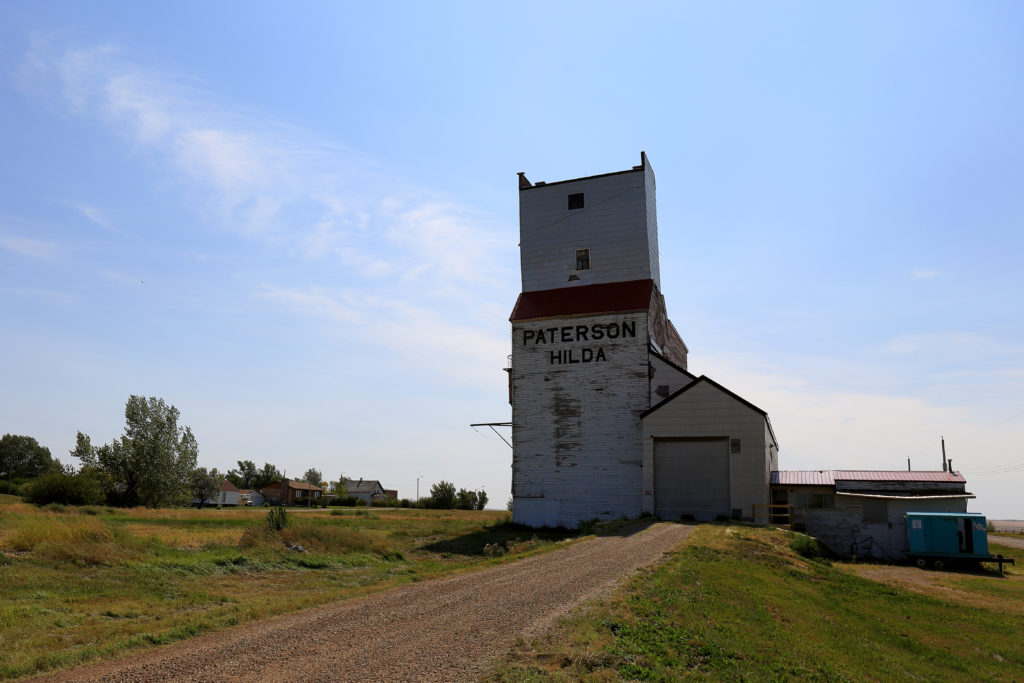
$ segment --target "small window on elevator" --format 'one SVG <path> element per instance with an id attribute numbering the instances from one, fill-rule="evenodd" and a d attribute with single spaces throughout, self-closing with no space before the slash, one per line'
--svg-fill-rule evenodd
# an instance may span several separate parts
<path id="1" fill-rule="evenodd" d="M 577 270 L 590 269 L 590 249 L 576 249 L 575 268 Z"/>
<path id="2" fill-rule="evenodd" d="M 568 209 L 571 210 L 576 209 L 580 209 L 584 208 L 584 193 L 577 193 L 568 195 Z"/>

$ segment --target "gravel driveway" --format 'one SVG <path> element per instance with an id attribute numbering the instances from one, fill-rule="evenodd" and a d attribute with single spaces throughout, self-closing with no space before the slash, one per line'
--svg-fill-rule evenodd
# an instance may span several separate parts
<path id="1" fill-rule="evenodd" d="M 1024 537 L 1011 537 L 1005 536 L 989 535 L 988 539 L 990 543 L 996 543 L 1015 548 L 1024 549 Z"/>
<path id="2" fill-rule="evenodd" d="M 689 535 L 694 527 L 675 523 L 659 523 L 616 536 L 606 536 L 489 569 L 406 586 L 193 639 L 119 660 L 79 668 L 36 680 L 113 681 L 216 681 L 249 679 L 283 681 L 332 680 L 453 681 L 477 680 L 495 658 L 504 654 L 519 636 L 528 639 L 541 634 L 559 617 L 581 603 L 607 593 L 629 573 L 660 558 Z"/>

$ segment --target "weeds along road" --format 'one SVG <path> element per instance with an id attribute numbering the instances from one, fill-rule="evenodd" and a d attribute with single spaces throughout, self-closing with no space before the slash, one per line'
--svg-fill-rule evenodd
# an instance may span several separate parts
<path id="1" fill-rule="evenodd" d="M 607 593 L 628 574 L 659 559 L 688 536 L 694 527 L 670 522 L 628 528 L 618 535 L 600 537 L 557 550 L 479 571 L 410 585 L 197 638 L 119 660 L 82 667 L 34 679 L 72 681 L 199 681 L 234 680 L 253 675 L 265 680 L 283 681 L 344 680 L 446 681 L 476 680 L 520 637 L 528 640 L 543 633 L 556 619 L 583 602 Z"/>

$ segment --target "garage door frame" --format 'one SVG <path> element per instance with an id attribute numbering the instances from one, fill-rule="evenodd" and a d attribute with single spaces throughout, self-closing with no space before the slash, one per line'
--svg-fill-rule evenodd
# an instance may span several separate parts
<path id="1" fill-rule="evenodd" d="M 659 504 L 659 467 L 659 444 L 678 442 L 691 443 L 705 443 L 712 442 L 720 447 L 721 464 L 724 464 L 724 499 L 715 503 L 716 509 L 712 511 L 694 509 L 690 511 L 683 510 L 682 514 L 694 514 L 695 518 L 701 521 L 706 521 L 714 518 L 720 514 L 729 516 L 731 509 L 731 464 L 729 436 L 703 436 L 699 437 L 653 437 L 653 490 L 654 496 L 653 507 L 654 515 L 659 516 L 665 512 L 665 506 Z M 678 514 L 673 511 L 668 518 L 678 518 Z"/>

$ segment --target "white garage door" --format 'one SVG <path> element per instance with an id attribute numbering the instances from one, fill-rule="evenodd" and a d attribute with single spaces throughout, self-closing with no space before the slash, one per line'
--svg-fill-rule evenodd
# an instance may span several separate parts
<path id="1" fill-rule="evenodd" d="M 663 519 L 677 519 L 683 515 L 692 515 L 695 519 L 703 521 L 730 514 L 729 459 L 729 443 L 727 437 L 714 439 L 655 440 L 654 459 L 654 483 L 655 515 Z"/>

